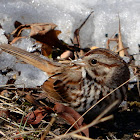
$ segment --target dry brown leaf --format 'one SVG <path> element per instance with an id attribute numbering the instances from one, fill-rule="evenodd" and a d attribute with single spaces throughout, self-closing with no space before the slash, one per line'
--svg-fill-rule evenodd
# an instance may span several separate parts
<path id="1" fill-rule="evenodd" d="M 15 37 L 11 43 L 12 44 L 14 43 L 21 38 L 24 38 L 22 37 L 21 36 L 21 32 L 25 29 L 30 29 L 31 31 L 30 30 L 30 34 L 29 36 L 33 38 L 40 43 L 43 44 L 42 49 L 42 54 L 48 57 L 52 52 L 52 48 L 53 46 L 57 48 L 61 48 L 62 42 L 60 42 L 60 40 L 56 37 L 62 32 L 58 30 L 53 30 L 55 29 L 57 25 L 56 25 L 52 23 L 35 23 L 33 24 L 27 24 L 18 26 L 12 33 L 14 36 Z"/>
<path id="2" fill-rule="evenodd" d="M 46 45 L 52 46 L 56 46 L 57 47 L 58 46 L 60 41 L 58 41 L 60 40 L 56 37 L 62 32 L 58 30 L 51 30 L 49 31 L 44 34 L 44 32 L 42 33 L 43 32 L 39 32 L 35 34 L 31 35 L 31 37 L 35 39 L 41 43 L 48 44 Z"/>
<path id="3" fill-rule="evenodd" d="M 52 54 L 53 48 L 56 48 L 58 52 L 58 50 L 64 51 L 69 50 L 74 51 L 78 51 L 80 50 L 77 46 L 73 45 L 69 45 L 64 42 L 63 41 L 58 39 L 58 35 L 62 32 L 60 30 L 56 30 L 54 29 L 58 26 L 52 23 L 37 23 L 31 24 L 19 25 L 22 23 L 15 22 L 17 28 L 11 33 L 15 37 L 11 43 L 12 44 L 14 43 L 21 38 L 22 38 L 21 34 L 23 30 L 28 29 L 30 29 L 31 30 L 29 35 L 30 37 L 35 39 L 38 42 L 42 44 L 42 46 L 41 50 L 43 55 L 48 57 Z M 54 53 L 56 55 L 54 56 L 56 59 L 57 55 L 58 54 Z"/>
<path id="4" fill-rule="evenodd" d="M 61 43 L 59 39 L 56 37 L 62 32 L 58 30 L 51 30 L 47 32 L 41 31 L 35 34 L 33 34 L 30 36 L 39 42 L 43 44 L 42 48 L 41 48 L 42 50 L 42 54 L 45 56 L 49 56 L 52 52 L 52 50 L 53 46 L 57 48 L 60 48 L 61 47 Z"/>
<path id="5" fill-rule="evenodd" d="M 38 32 L 42 32 L 42 34 L 51 30 L 55 28 L 57 26 L 55 24 L 51 23 L 35 23 L 33 24 L 27 24 L 18 26 L 11 34 L 15 35 L 13 36 L 15 37 L 19 37 L 20 36 L 22 31 L 25 29 L 31 29 L 30 36 L 31 36 L 38 33 Z"/>
<path id="6" fill-rule="evenodd" d="M 53 30 L 58 26 L 52 23 L 35 23 L 37 24 L 32 24 L 30 25 L 31 29 L 30 36 L 32 37 L 38 35 L 46 35 L 46 33 L 47 33 L 52 30 Z"/>
<path id="7" fill-rule="evenodd" d="M 14 37 L 20 37 L 21 36 L 21 32 L 25 29 L 30 29 L 30 24 L 26 24 L 28 25 L 21 25 L 16 28 L 11 34 L 13 34 Z"/>
<path id="8" fill-rule="evenodd" d="M 40 107 L 34 111 L 30 113 L 29 113 L 24 117 L 23 122 L 26 122 L 26 119 L 28 124 L 34 124 L 32 125 L 40 123 L 43 118 L 49 113 L 52 113 L 53 112 L 51 108 L 48 107 L 44 108 Z"/>
<path id="9" fill-rule="evenodd" d="M 46 45 L 48 44 L 43 44 L 41 48 L 42 55 L 49 57 L 50 55 L 51 53 L 52 55 L 52 46 Z"/>

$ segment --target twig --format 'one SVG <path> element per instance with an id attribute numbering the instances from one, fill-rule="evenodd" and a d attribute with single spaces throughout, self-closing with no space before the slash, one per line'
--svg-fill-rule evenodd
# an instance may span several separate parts
<path id="1" fill-rule="evenodd" d="M 95 140 L 93 139 L 83 136 L 76 134 L 72 134 L 72 136 L 70 137 L 72 137 L 84 140 Z"/>
<path id="2" fill-rule="evenodd" d="M 80 42 L 79 35 L 80 30 L 87 21 L 91 15 L 94 11 L 92 11 L 84 21 L 80 26 L 79 28 L 75 30 L 74 35 L 76 40 L 72 41 L 77 44 L 79 45 L 77 46 L 80 46 Z"/>
<path id="3" fill-rule="evenodd" d="M 4 96 L 0 95 L 0 98 L 2 98 L 10 101 L 11 99 Z"/>
<path id="4" fill-rule="evenodd" d="M 52 116 L 51 120 L 47 126 L 45 131 L 43 135 L 40 140 L 44 140 L 47 134 L 49 133 L 50 129 L 55 121 L 56 119 L 57 114 L 53 114 L 53 118 Z"/>
<path id="5" fill-rule="evenodd" d="M 102 118 L 99 120 L 99 123 L 104 122 L 108 120 L 113 119 L 114 116 L 113 115 L 109 115 L 109 116 Z"/>
<path id="6" fill-rule="evenodd" d="M 92 11 L 84 21 L 80 26 L 80 27 L 75 30 L 74 34 L 74 38 L 72 42 L 73 44 L 78 46 L 79 49 L 80 47 L 80 38 L 79 34 L 80 30 L 87 21 L 91 15 L 94 11 Z M 82 55 L 83 51 L 84 50 L 80 50 L 81 55 L 80 53 L 81 57 L 83 54 Z M 76 52 L 76 57 L 79 58 L 77 51 Z"/>
<path id="7" fill-rule="evenodd" d="M 17 134 L 13 136 L 10 137 L 12 138 L 16 138 L 23 135 L 27 135 L 27 134 L 41 132 L 39 131 L 33 131 L 35 130 L 31 131 L 32 130 L 25 132 L 27 131 L 25 131 L 21 133 Z"/>
<path id="8" fill-rule="evenodd" d="M 7 135 L 5 134 L 1 131 L 0 130 L 0 135 L 5 136 Z"/>
<path id="9" fill-rule="evenodd" d="M 58 136 L 53 133 L 54 132 L 49 131 L 49 134 L 55 137 L 56 137 Z"/>
<path id="10" fill-rule="evenodd" d="M 19 85 L 23 85 L 25 89 L 25 84 L 23 83 L 19 84 L 12 84 L 4 85 L 0 85 L 0 88 L 12 86 Z M 18 89 L 16 88 L 7 88 L 10 89 Z"/>
<path id="11" fill-rule="evenodd" d="M 12 110 L 14 112 L 18 112 L 19 114 L 23 114 L 25 112 L 22 110 L 20 108 L 16 107 L 12 103 L 8 103 L 0 99 L 0 102 L 2 102 L 2 104 L 4 104 L 10 106 L 10 107 L 14 107 L 15 109 L 19 110 L 19 112 L 18 111 L 14 111 L 12 109 L 9 109 Z M 1 103 L 0 104 L 1 104 Z"/>

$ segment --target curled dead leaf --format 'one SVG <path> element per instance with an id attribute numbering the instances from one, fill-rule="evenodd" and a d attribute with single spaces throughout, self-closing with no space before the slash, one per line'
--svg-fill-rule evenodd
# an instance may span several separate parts
<path id="1" fill-rule="evenodd" d="M 15 29 L 11 34 L 15 35 L 13 36 L 15 37 L 19 37 L 20 36 L 22 31 L 25 29 L 31 29 L 30 36 L 32 36 L 40 32 L 42 34 L 43 34 L 49 31 L 54 29 L 56 26 L 55 24 L 51 23 L 36 23 L 32 24 L 28 24 L 22 25 L 22 24 Z"/>
<path id="2" fill-rule="evenodd" d="M 34 125 L 40 123 L 43 118 L 49 113 L 53 112 L 51 108 L 47 107 L 44 108 L 40 107 L 39 108 L 32 112 L 27 114 L 24 118 L 23 121 L 24 123 L 27 119 L 27 123 L 29 124 L 33 124 Z"/>

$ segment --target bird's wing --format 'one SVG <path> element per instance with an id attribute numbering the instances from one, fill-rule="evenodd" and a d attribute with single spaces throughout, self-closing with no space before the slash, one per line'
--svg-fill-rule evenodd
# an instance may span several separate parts
<path id="1" fill-rule="evenodd" d="M 51 77 L 46 81 L 44 83 L 42 86 L 42 87 L 46 92 L 49 98 L 50 98 L 55 101 L 59 102 L 68 103 L 72 102 L 77 95 L 78 97 L 81 93 L 82 79 L 81 71 L 78 67 L 75 69 L 71 68 L 73 69 L 67 67 L 67 68 L 62 71 L 62 73 L 55 74 L 55 75 Z"/>

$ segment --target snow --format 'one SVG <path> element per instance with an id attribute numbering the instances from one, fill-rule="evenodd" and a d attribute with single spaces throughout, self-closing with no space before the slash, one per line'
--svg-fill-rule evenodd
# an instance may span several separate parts
<path id="1" fill-rule="evenodd" d="M 105 47 L 107 39 L 113 35 L 113 34 L 118 33 L 119 21 L 118 15 L 120 17 L 121 25 L 122 39 L 125 47 L 129 47 L 129 53 L 133 55 L 134 54 L 139 54 L 139 49 L 138 44 L 140 44 L 140 1 L 138 0 L 75 0 L 41 0 L 0 0 L 0 23 L 4 29 L 0 29 L 0 43 L 9 43 L 3 32 L 10 33 L 14 30 L 14 22 L 17 20 L 23 24 L 36 23 L 53 23 L 59 26 L 56 28 L 63 32 L 59 35 L 59 38 L 70 44 L 70 38 L 73 38 L 73 34 L 74 30 L 78 28 L 85 19 L 90 13 L 92 11 L 94 11 L 93 15 L 89 19 L 83 27 L 80 32 L 80 42 L 82 47 L 88 47 L 92 46 Z M 0 71 L 7 68 L 11 68 L 17 71 L 22 71 L 20 76 L 17 77 L 16 84 L 25 84 L 25 87 L 32 87 L 39 86 L 45 81 L 47 76 L 41 71 L 34 67 L 27 64 L 16 63 L 16 59 L 12 56 L 5 53 L 0 53 Z M 21 40 L 14 45 L 18 46 L 29 51 L 33 51 L 32 47 L 34 44 L 30 38 L 26 38 Z M 4 75 L 0 74 L 0 85 L 6 84 L 9 77 Z M 140 63 L 140 55 L 135 55 L 133 56 L 137 59 L 136 64 L 139 65 Z M 108 38 L 104 36 L 108 33 Z M 37 75 L 35 77 L 32 71 Z"/>
<path id="2" fill-rule="evenodd" d="M 43 82 L 47 80 L 47 74 L 46 76 L 45 72 L 43 72 L 31 65 L 25 64 L 17 64 L 16 66 L 15 64 L 15 68 L 17 71 L 21 71 L 21 73 L 20 77 L 16 80 L 15 84 L 19 87 L 23 87 L 22 88 L 25 86 L 26 87 L 34 87 L 39 86 L 43 84 Z"/>
<path id="3" fill-rule="evenodd" d="M 7 45 L 8 41 L 8 40 L 4 34 L 6 32 L 2 29 L 0 29 L 0 44 L 6 43 Z"/>
<path id="4" fill-rule="evenodd" d="M 9 78 L 0 74 L 0 85 L 3 86 L 7 83 L 8 79 Z"/>

